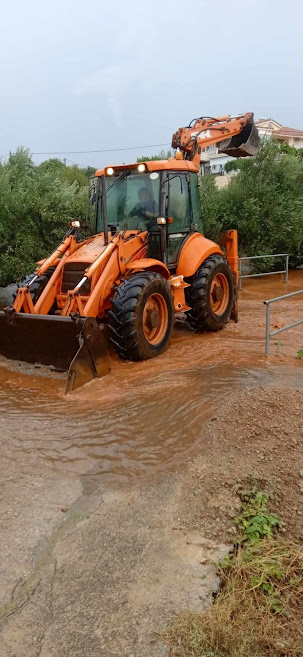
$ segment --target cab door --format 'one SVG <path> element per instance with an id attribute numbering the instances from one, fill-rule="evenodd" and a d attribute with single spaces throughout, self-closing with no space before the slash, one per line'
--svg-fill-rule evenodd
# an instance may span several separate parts
<path id="1" fill-rule="evenodd" d="M 167 253 L 167 265 L 171 268 L 177 265 L 179 252 L 183 241 L 192 229 L 192 216 L 189 183 L 189 175 L 185 173 L 171 172 L 167 176 L 168 184 L 167 213 L 167 217 L 172 219 L 172 223 L 167 223 L 167 236 L 168 240 Z"/>

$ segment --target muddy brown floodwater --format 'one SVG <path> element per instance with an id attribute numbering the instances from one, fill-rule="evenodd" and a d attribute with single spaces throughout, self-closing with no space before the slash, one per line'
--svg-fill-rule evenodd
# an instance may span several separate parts
<path id="1" fill-rule="evenodd" d="M 156 640 L 154 632 L 180 610 L 197 611 L 208 608 L 218 584 L 215 565 L 231 548 L 220 540 L 223 523 L 228 541 L 238 501 L 233 484 L 251 473 L 278 473 L 278 490 L 285 475 L 287 505 L 291 507 L 294 525 L 298 526 L 300 473 L 303 463 L 300 459 L 301 401 L 303 386 L 303 361 L 295 357 L 303 345 L 303 324 L 272 340 L 270 358 L 264 356 L 265 314 L 264 299 L 303 288 L 303 270 L 291 273 L 288 287 L 277 276 L 246 281 L 240 296 L 240 319 L 214 334 L 194 334 L 183 318 L 177 318 L 171 345 L 162 357 L 141 363 L 123 362 L 113 354 L 111 375 L 91 382 L 68 396 L 64 395 L 65 375 L 52 375 L 48 369 L 0 359 L 0 657 L 49 657 L 56 654 L 65 657 L 118 657 L 122 655 L 168 657 L 168 646 Z M 272 327 L 279 328 L 303 316 L 303 298 L 297 297 L 272 307 Z M 0 292 L 0 304 L 7 306 L 12 290 Z"/>
<path id="2" fill-rule="evenodd" d="M 281 335 L 278 346 L 271 340 L 271 356 L 266 360 L 264 356 L 265 310 L 262 300 L 303 288 L 303 271 L 290 272 L 290 280 L 287 286 L 275 277 L 245 281 L 240 296 L 240 320 L 238 326 L 232 322 L 220 333 L 197 335 L 188 328 L 184 319 L 177 320 L 171 346 L 165 354 L 157 359 L 140 363 L 122 362 L 114 356 L 112 373 L 108 377 L 92 382 L 69 396 L 63 395 L 64 381 L 60 378 L 46 378 L 34 373 L 26 374 L 23 367 L 12 368 L 3 360 L 0 369 L 0 389 L 1 449 L 7 467 L 14 467 L 17 461 L 25 473 L 43 468 L 81 476 L 83 484 L 91 489 L 104 477 L 123 481 L 135 477 L 146 476 L 160 469 L 173 468 L 198 452 L 203 438 L 203 423 L 215 415 L 225 398 L 236 390 L 272 381 L 276 383 L 282 375 L 289 377 L 289 385 L 297 386 L 302 373 L 301 363 L 295 358 L 297 350 L 303 347 L 303 325 Z M 272 308 L 272 326 L 280 327 L 302 316 L 303 298 L 296 298 L 280 304 Z M 2 290 L 0 301 L 7 302 Z"/>

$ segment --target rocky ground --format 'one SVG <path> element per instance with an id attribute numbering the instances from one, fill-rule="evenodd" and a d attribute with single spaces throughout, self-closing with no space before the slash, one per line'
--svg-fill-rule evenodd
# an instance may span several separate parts
<path id="1" fill-rule="evenodd" d="M 239 487 L 245 487 L 253 476 L 262 481 L 265 488 L 277 494 L 273 504 L 284 520 L 283 531 L 303 540 L 303 412 L 303 369 L 297 368 L 298 386 L 273 388 L 271 384 L 243 391 L 239 396 L 232 395 L 205 426 L 203 446 L 199 456 L 177 472 L 163 474 L 143 484 L 107 490 L 100 487 L 89 494 L 80 494 L 56 519 L 51 532 L 45 530 L 45 537 L 32 553 L 30 570 L 14 582 L 1 608 L 2 640 L 1 657 L 109 657 L 166 657 L 169 648 L 157 638 L 156 633 L 175 613 L 184 609 L 198 610 L 207 607 L 218 584 L 214 565 L 231 546 L 234 532 L 234 519 L 239 510 Z"/>
<path id="2" fill-rule="evenodd" d="M 299 389 L 276 388 L 269 386 L 243 392 L 237 400 L 231 399 L 207 425 L 204 432 L 205 452 L 192 464 L 186 484 L 187 493 L 184 497 L 184 507 L 183 514 L 186 518 L 186 527 L 197 528 L 213 540 L 219 538 L 226 541 L 234 535 L 234 520 L 240 509 L 239 492 L 252 487 L 254 480 L 258 480 L 263 488 L 273 494 L 272 506 L 283 520 L 283 532 L 303 542 L 303 370 Z"/>

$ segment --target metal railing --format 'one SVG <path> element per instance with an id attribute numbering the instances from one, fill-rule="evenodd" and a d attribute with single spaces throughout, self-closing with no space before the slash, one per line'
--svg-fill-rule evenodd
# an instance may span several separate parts
<path id="1" fill-rule="evenodd" d="M 289 254 L 283 253 L 281 254 L 272 254 L 252 256 L 243 257 L 239 258 L 239 290 L 243 289 L 242 288 L 241 279 L 258 277 L 267 275 L 282 274 L 286 274 L 283 282 L 288 283 L 289 258 Z M 266 258 L 276 258 L 279 257 L 285 257 L 285 269 L 283 270 L 266 272 L 250 274 L 246 275 L 242 275 L 242 261 L 246 260 L 250 260 Z"/>
<path id="2" fill-rule="evenodd" d="M 274 331 L 270 331 L 270 306 L 272 303 L 280 301 L 303 293 L 303 289 L 295 292 L 291 293 L 264 301 L 264 303 L 266 306 L 266 325 L 265 348 L 265 354 L 269 356 L 270 350 L 270 338 L 289 329 L 299 325 L 303 323 L 303 319 L 299 320 Z"/>

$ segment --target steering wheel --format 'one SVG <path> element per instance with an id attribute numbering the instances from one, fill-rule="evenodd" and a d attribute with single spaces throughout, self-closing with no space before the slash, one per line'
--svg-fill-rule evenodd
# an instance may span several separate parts
<path id="1" fill-rule="evenodd" d="M 146 214 L 146 210 L 142 205 L 141 207 L 135 208 L 131 211 L 130 215 L 131 217 L 138 216 L 143 216 L 143 218 Z"/>

